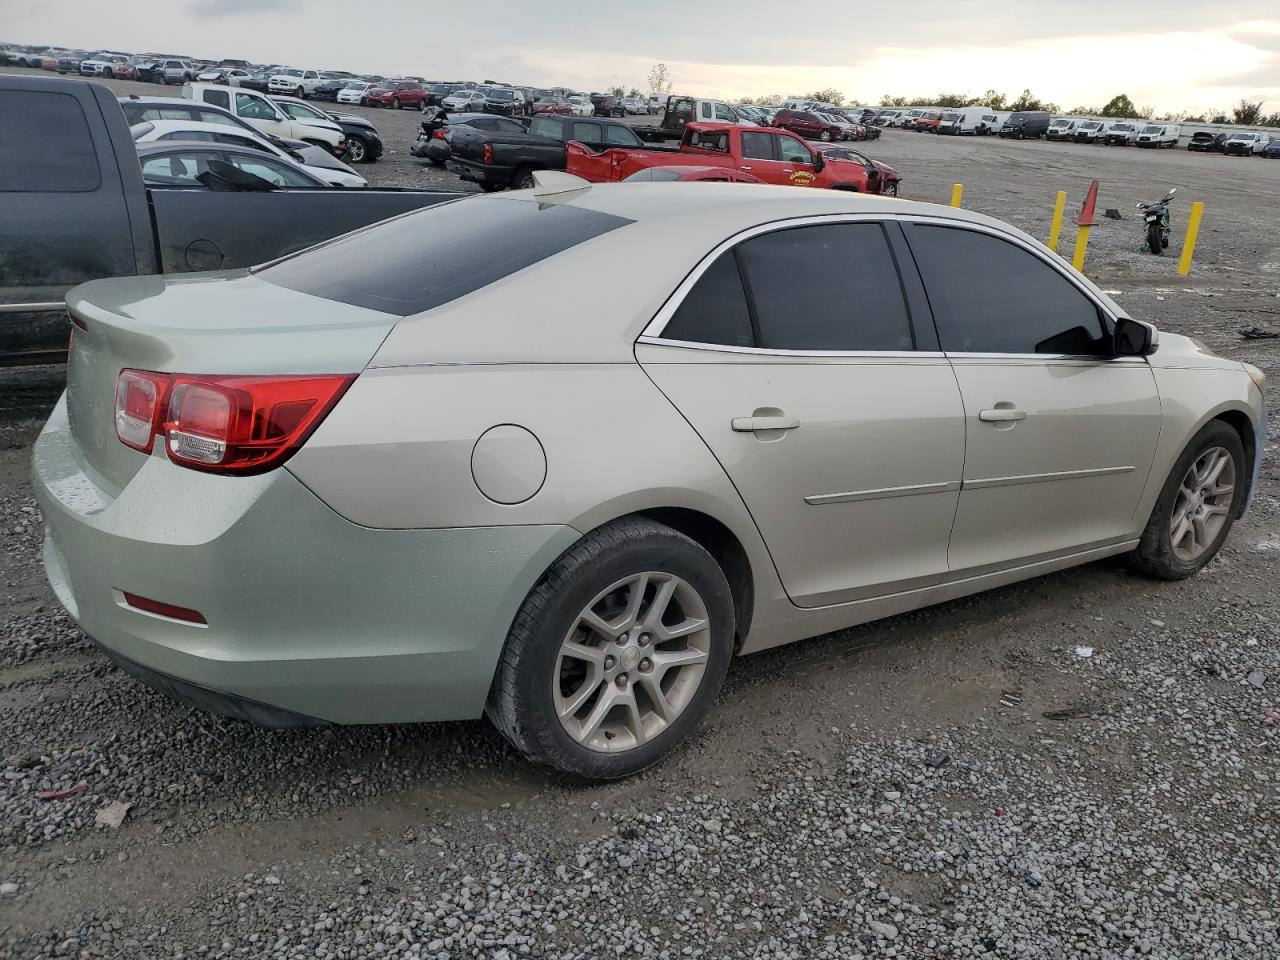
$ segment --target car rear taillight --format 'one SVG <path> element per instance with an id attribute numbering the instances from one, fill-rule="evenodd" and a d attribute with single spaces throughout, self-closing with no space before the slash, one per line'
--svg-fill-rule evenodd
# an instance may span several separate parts
<path id="1" fill-rule="evenodd" d="M 493 150 L 491 144 L 485 143 L 483 150 L 483 162 L 486 164 L 492 164 L 493 160 Z"/>
<path id="2" fill-rule="evenodd" d="M 436 129 L 432 134 L 433 139 L 445 139 L 445 131 L 442 129 Z"/>
<path id="3" fill-rule="evenodd" d="M 115 425 L 118 439 L 127 446 L 149 454 L 152 449 L 154 436 L 160 424 L 160 416 L 169 379 L 167 375 L 126 369 L 118 376 L 115 401 Z"/>
<path id="4" fill-rule="evenodd" d="M 171 462 L 203 471 L 243 474 L 259 473 L 277 467 L 301 446 L 354 380 L 351 375 L 287 376 L 196 376 L 156 373 L 126 369 L 118 376 L 116 402 L 117 436 L 126 445 L 149 454 L 156 436 L 162 436 Z"/>

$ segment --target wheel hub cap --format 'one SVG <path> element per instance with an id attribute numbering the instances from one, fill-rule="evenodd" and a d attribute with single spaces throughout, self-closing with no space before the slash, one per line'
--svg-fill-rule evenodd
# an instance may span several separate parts
<path id="1" fill-rule="evenodd" d="M 1235 462 L 1230 453 L 1222 447 L 1212 447 L 1194 461 L 1183 478 L 1174 502 L 1170 523 L 1170 541 L 1174 555 L 1185 562 L 1196 561 L 1213 545 L 1230 515 L 1236 484 Z"/>
<path id="2" fill-rule="evenodd" d="M 603 590 L 579 614 L 561 644 L 553 677 L 553 703 L 564 730 L 581 745 L 604 753 L 636 748 L 664 731 L 685 710 L 699 689 L 709 659 L 711 636 L 706 604 L 690 583 L 666 571 L 650 571 L 625 577 Z"/>

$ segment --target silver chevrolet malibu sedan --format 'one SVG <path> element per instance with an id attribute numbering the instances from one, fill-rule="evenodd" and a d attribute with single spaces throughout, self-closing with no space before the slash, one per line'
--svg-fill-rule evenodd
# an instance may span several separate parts
<path id="1" fill-rule="evenodd" d="M 1187 578 L 1213 558 L 1252 495 L 1265 433 L 1262 373 L 1136 320 L 1045 247 L 1004 223 L 963 210 L 839 192 L 699 183 L 590 185 L 553 173 L 534 190 L 461 200 L 415 212 L 245 272 L 91 281 L 67 298 L 75 329 L 66 390 L 34 449 L 35 483 L 47 523 L 45 566 L 59 600 L 113 662 L 158 689 L 217 711 L 271 725 L 437 721 L 487 716 L 528 757 L 584 778 L 624 777 L 655 762 L 685 738 L 711 706 L 732 658 L 1119 553 L 1153 577 Z M 646 267 L 617 285 L 621 263 Z"/>

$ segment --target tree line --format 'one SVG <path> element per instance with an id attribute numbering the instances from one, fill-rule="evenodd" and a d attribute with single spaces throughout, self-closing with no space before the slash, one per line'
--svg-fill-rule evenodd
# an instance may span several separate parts
<path id="1" fill-rule="evenodd" d="M 1055 114 L 1064 112 L 1059 105 L 1036 97 L 1028 88 L 1012 101 L 1004 94 L 993 89 L 979 96 L 943 92 L 930 97 L 910 97 L 887 95 L 880 98 L 878 105 L 885 108 L 923 107 L 960 108 L 974 106 L 985 106 L 998 111 L 1028 111 L 1041 110 Z M 1182 112 L 1170 114 L 1165 120 L 1251 126 L 1280 127 L 1280 113 L 1263 114 L 1264 102 L 1242 99 L 1229 110 L 1197 114 Z M 1119 94 L 1101 106 L 1078 105 L 1065 112 L 1074 115 L 1116 118 L 1154 118 L 1155 110 L 1151 106 L 1137 107 L 1127 94 Z M 825 88 L 795 99 L 810 99 L 842 106 L 847 102 L 843 93 L 835 88 Z M 744 98 L 744 102 L 773 107 L 780 106 L 786 98 L 780 94 L 770 94 L 762 97 Z"/>

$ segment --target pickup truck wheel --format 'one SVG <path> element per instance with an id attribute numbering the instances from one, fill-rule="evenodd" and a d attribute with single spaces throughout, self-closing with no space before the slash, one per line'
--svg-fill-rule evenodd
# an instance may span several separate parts
<path id="1" fill-rule="evenodd" d="M 511 185 L 513 189 L 533 189 L 536 185 L 534 178 L 534 169 L 530 167 L 521 167 L 516 170 L 512 178 Z"/>
<path id="2" fill-rule="evenodd" d="M 819 136 L 819 140 L 823 142 L 830 142 L 832 138 L 831 132 L 825 129 L 820 132 Z"/>
<path id="3" fill-rule="evenodd" d="M 305 99 L 305 92 L 304 87 L 298 86 L 295 90 L 295 95 L 300 99 Z"/>
<path id="4" fill-rule="evenodd" d="M 391 109 L 401 110 L 401 103 L 399 99 L 394 96 L 391 101 Z"/>

